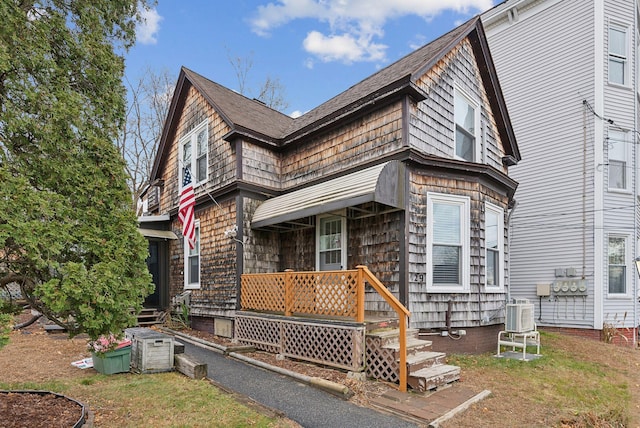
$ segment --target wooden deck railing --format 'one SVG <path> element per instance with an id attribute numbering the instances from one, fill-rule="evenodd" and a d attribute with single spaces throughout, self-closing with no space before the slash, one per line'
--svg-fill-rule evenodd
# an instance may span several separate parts
<path id="1" fill-rule="evenodd" d="M 273 312 L 291 316 L 299 315 L 308 316 L 343 317 L 350 318 L 357 322 L 364 322 L 365 282 L 369 283 L 385 300 L 398 315 L 400 322 L 400 391 L 407 391 L 406 332 L 410 313 L 366 266 L 358 266 L 355 270 L 294 272 L 290 271 L 260 274 L 243 274 L 241 282 L 241 310 Z"/>

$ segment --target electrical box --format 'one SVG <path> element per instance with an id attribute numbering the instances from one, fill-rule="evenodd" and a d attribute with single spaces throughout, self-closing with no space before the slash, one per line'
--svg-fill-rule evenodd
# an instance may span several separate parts
<path id="1" fill-rule="evenodd" d="M 555 277 L 564 277 L 566 272 L 564 268 L 556 268 L 555 271 Z"/>
<path id="2" fill-rule="evenodd" d="M 145 374 L 172 371 L 174 364 L 174 350 L 173 337 L 153 330 L 148 328 L 130 328 L 125 330 L 125 338 L 131 340 L 131 367 L 132 371 Z"/>
<path id="3" fill-rule="evenodd" d="M 552 289 L 555 295 L 574 296 L 583 296 L 587 294 L 587 280 L 578 278 L 569 278 L 567 279 L 557 280 L 553 282 Z"/>
<path id="4" fill-rule="evenodd" d="M 543 283 L 541 284 L 537 284 L 537 294 L 535 294 L 539 297 L 546 297 L 550 296 L 551 292 L 551 284 L 547 283 Z"/>

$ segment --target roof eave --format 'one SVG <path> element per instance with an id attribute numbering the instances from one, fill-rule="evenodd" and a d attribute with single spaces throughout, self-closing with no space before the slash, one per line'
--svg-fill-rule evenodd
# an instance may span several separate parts
<path id="1" fill-rule="evenodd" d="M 158 148 L 150 176 L 149 181 L 152 182 L 159 178 L 158 175 L 159 171 L 167 157 L 165 152 L 169 147 L 168 143 L 175 132 L 175 128 L 173 126 L 173 122 L 177 112 L 181 110 L 185 100 L 186 94 L 191 83 L 187 78 L 185 72 L 185 68 L 182 66 L 175 87 L 174 92 L 164 124 L 158 145 Z"/>
<path id="2" fill-rule="evenodd" d="M 474 31 L 469 32 L 469 37 L 478 65 L 481 77 L 487 93 L 488 99 L 495 117 L 497 126 L 505 152 L 510 162 L 504 165 L 515 164 L 521 160 L 521 156 L 506 104 L 499 81 L 481 19 L 477 19 L 474 26 Z"/>
<path id="3" fill-rule="evenodd" d="M 322 131 L 338 122 L 343 121 L 363 113 L 372 109 L 378 108 L 406 95 L 410 96 L 418 102 L 426 99 L 427 95 L 412 80 L 412 75 L 406 75 L 390 84 L 373 92 L 357 101 L 331 113 L 308 125 L 286 136 L 283 140 L 283 146 L 287 146 L 293 144 L 301 139 Z"/>

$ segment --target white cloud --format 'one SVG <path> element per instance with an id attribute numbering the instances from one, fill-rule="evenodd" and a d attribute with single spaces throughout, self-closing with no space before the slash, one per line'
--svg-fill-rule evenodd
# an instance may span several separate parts
<path id="1" fill-rule="evenodd" d="M 303 115 L 304 113 L 299 110 L 296 110 L 291 113 L 290 114 L 289 116 L 295 119 Z"/>
<path id="2" fill-rule="evenodd" d="M 160 23 L 163 19 L 154 8 L 148 8 L 140 7 L 140 18 L 136 25 L 136 30 L 135 28 L 137 42 L 144 44 L 157 44 L 157 34 L 160 28 Z"/>
<path id="3" fill-rule="evenodd" d="M 380 44 L 372 43 L 370 39 L 357 39 L 351 34 L 334 35 L 326 36 L 316 31 L 311 31 L 302 43 L 306 51 L 316 56 L 325 62 L 337 61 L 341 61 L 348 64 L 359 61 L 375 61 L 384 60 L 384 52 L 387 46 Z"/>
<path id="4" fill-rule="evenodd" d="M 307 58 L 303 63 L 305 68 L 309 69 L 313 69 L 315 65 L 315 63 L 313 59 L 311 58 Z"/>
<path id="5" fill-rule="evenodd" d="M 329 26 L 327 31 L 314 30 L 308 33 L 303 43 L 305 49 L 323 61 L 340 61 L 348 63 L 358 61 L 379 61 L 385 59 L 386 46 L 372 40 L 382 37 L 384 33 L 383 28 L 387 21 L 409 15 L 417 15 L 428 21 L 444 11 L 449 10 L 465 14 L 482 12 L 493 6 L 493 0 L 310 0 L 276 0 L 266 5 L 258 7 L 254 18 L 250 21 L 253 32 L 265 37 L 274 29 L 297 19 L 314 19 Z"/>

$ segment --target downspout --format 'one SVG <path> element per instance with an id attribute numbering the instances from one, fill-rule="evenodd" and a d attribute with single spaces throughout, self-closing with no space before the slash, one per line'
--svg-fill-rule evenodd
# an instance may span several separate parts
<path id="1" fill-rule="evenodd" d="M 509 269 L 508 267 L 509 275 L 509 280 L 511 276 L 511 250 L 510 252 L 512 236 L 511 226 L 510 221 L 511 223 L 511 218 L 516 209 L 518 205 L 518 201 L 513 198 L 513 205 L 509 212 L 507 216 L 507 250 L 509 257 Z M 507 302 L 511 301 L 510 293 L 511 285 L 510 280 L 507 289 Z"/>
<path id="2" fill-rule="evenodd" d="M 633 177 L 634 217 L 634 245 L 636 257 L 639 253 L 638 244 L 638 179 L 638 162 L 639 160 L 637 143 L 634 143 L 633 146 L 634 172 Z M 636 329 L 633 339 L 634 349 L 638 341 L 638 326 L 639 322 L 638 317 L 638 298 L 639 276 L 635 275 L 633 295 L 634 307 L 634 322 Z M 637 79 L 634 77 L 633 82 L 634 117 L 633 115 L 634 142 L 637 140 L 638 116 L 638 94 Z M 638 3 L 635 2 L 633 46 L 634 48 L 634 65 L 638 65 L 638 11 Z M 638 70 L 635 70 L 635 76 L 638 76 Z"/>
<path id="3" fill-rule="evenodd" d="M 583 163 L 582 167 L 583 171 L 582 214 L 582 280 L 586 280 L 586 221 L 587 223 L 586 214 L 587 182 L 587 110 L 585 102 L 583 100 Z"/>

